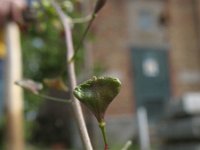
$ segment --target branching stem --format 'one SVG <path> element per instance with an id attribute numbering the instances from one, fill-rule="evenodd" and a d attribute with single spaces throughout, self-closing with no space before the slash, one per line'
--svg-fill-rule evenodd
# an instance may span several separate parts
<path id="1" fill-rule="evenodd" d="M 73 60 L 74 62 L 74 58 L 75 59 L 77 55 L 79 50 L 80 50 L 81 46 L 84 41 L 89 30 L 92 25 L 93 22 L 97 15 L 95 14 L 93 14 L 90 18 L 89 22 L 85 30 L 84 31 L 84 32 L 78 44 L 77 43 L 77 47 L 75 49 L 74 55 L 70 58 L 69 62 L 70 64 Z"/>
<path id="2" fill-rule="evenodd" d="M 74 24 L 84 23 L 90 21 L 92 17 L 91 13 L 90 15 L 89 15 L 85 17 L 79 18 L 75 18 L 70 21 Z"/>
<path id="3" fill-rule="evenodd" d="M 66 103 L 70 103 L 71 101 L 72 100 L 67 100 L 59 98 L 53 97 L 47 95 L 39 94 L 35 94 L 38 96 L 42 98 L 44 98 L 48 100 L 60 102 Z"/>
<path id="4" fill-rule="evenodd" d="M 53 7 L 54 7 L 63 25 L 65 33 L 65 41 L 67 50 L 66 51 L 66 56 L 67 62 L 66 62 L 69 81 L 70 96 L 72 100 L 72 105 L 74 112 L 75 117 L 77 122 L 84 148 L 87 150 L 93 150 L 91 143 L 86 126 L 83 115 L 81 107 L 79 102 L 74 96 L 72 91 L 74 90 L 77 84 L 75 72 L 74 63 L 68 63 L 70 58 L 74 55 L 74 50 L 72 38 L 71 23 L 69 17 L 65 14 L 57 3 L 53 0 L 51 2 Z"/>

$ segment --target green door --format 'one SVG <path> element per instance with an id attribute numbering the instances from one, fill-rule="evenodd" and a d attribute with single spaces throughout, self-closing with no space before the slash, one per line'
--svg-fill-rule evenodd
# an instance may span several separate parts
<path id="1" fill-rule="evenodd" d="M 155 120 L 159 119 L 162 115 L 164 110 L 164 106 L 167 100 L 168 101 L 170 97 L 170 91 L 169 72 L 168 53 L 169 52 L 164 49 L 144 48 L 132 48 L 132 61 L 134 81 L 134 85 L 136 102 L 136 106 L 139 107 L 144 106 L 147 110 L 148 115 L 150 119 L 151 120 Z"/>

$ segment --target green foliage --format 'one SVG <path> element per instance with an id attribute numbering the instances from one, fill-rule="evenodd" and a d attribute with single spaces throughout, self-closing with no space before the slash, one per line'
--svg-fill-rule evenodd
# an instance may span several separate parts
<path id="1" fill-rule="evenodd" d="M 49 0 L 42 0 L 41 3 L 35 2 L 34 1 L 33 5 L 35 12 L 36 20 L 33 22 L 29 22 L 22 27 L 22 38 L 23 60 L 23 66 L 24 70 L 23 74 L 24 78 L 30 78 L 36 81 L 41 81 L 45 78 L 49 78 L 61 76 L 66 79 L 66 47 L 63 28 L 55 10 L 50 4 Z M 62 8 L 69 16 L 76 17 L 80 15 L 76 9 L 75 11 L 76 0 L 67 1 L 65 0 L 57 0 Z M 41 102 L 40 98 L 29 94 L 30 93 L 25 93 L 25 110 L 28 111 L 34 110 L 38 108 L 38 106 Z M 74 26 L 74 42 L 75 46 L 78 41 L 79 41 L 80 35 L 84 29 L 82 24 Z M 84 55 L 82 50 L 76 59 L 79 61 L 76 61 L 78 73 L 80 73 L 82 68 L 83 60 Z"/>
<path id="2" fill-rule="evenodd" d="M 61 77 L 66 81 L 66 46 L 63 27 L 62 26 L 58 16 L 53 7 L 50 5 L 48 0 L 42 0 L 42 6 L 37 3 L 34 4 L 36 19 L 34 22 L 29 22 L 21 27 L 22 31 L 21 40 L 22 45 L 23 65 L 23 74 L 24 78 L 29 78 L 41 82 L 47 78 L 54 78 Z M 34 95 L 29 92 L 24 92 L 25 98 L 25 113 L 26 119 L 24 123 L 25 127 L 26 140 L 30 142 L 33 136 L 33 131 L 37 126 L 36 122 L 29 118 L 29 114 L 35 112 L 39 112 L 40 107 L 44 100 L 39 97 Z M 80 14 L 75 9 L 75 0 L 71 1 L 59 1 L 63 9 L 69 15 L 73 17 L 78 17 Z M 84 24 L 79 24 L 74 26 L 73 35 L 75 45 L 79 41 L 80 37 L 80 33 L 82 33 L 84 28 Z M 84 52 L 81 50 L 77 58 L 76 62 L 78 73 L 80 73 L 82 68 Z M 62 4 L 66 2 L 69 4 Z"/>
<path id="3" fill-rule="evenodd" d="M 30 24 L 28 23 L 22 27 L 23 31 L 22 40 L 23 53 L 24 75 L 25 78 L 31 78 L 32 80 L 41 81 L 45 78 L 49 78 L 61 76 L 65 76 L 67 78 L 64 70 L 66 69 L 66 45 L 64 35 L 65 35 L 60 21 L 54 8 L 50 4 L 49 0 L 43 0 L 34 4 L 36 20 Z M 115 78 L 104 77 L 96 78 L 96 77 L 92 79 L 85 82 L 76 88 L 74 92 L 75 96 L 87 106 L 94 114 L 99 122 L 99 126 L 102 130 L 105 146 L 105 150 L 109 149 L 108 148 L 107 142 L 105 134 L 105 128 L 104 115 L 107 108 L 114 98 L 119 92 L 121 84 L 119 80 Z M 74 46 L 77 43 L 81 45 L 93 20 L 96 16 L 96 14 L 105 4 L 106 0 L 98 0 L 94 12 L 93 17 L 85 31 L 82 24 L 74 27 Z M 74 12 L 76 0 L 67 1 L 61 0 L 57 0 L 63 10 L 67 15 L 71 17 L 78 16 L 77 12 Z M 39 99 L 31 95 L 25 94 L 26 98 L 25 105 L 26 111 L 31 111 L 38 108 L 38 106 L 41 101 L 35 99 Z M 80 65 L 76 70 L 81 70 L 82 64 L 84 54 L 83 51 L 77 55 L 76 59 L 81 60 L 75 62 Z M 27 129 L 31 126 L 28 124 Z M 78 46 L 78 50 L 82 48 Z M 51 120 L 53 116 L 49 116 Z M 83 35 L 79 33 L 83 33 Z M 84 37 L 81 39 L 79 38 Z"/>
<path id="4" fill-rule="evenodd" d="M 29 30 L 29 31 L 22 35 L 23 58 L 24 70 L 24 77 L 33 79 L 37 81 L 42 81 L 43 78 L 50 77 L 58 75 L 60 70 L 64 69 L 65 59 L 65 55 L 64 42 L 61 38 L 59 31 L 55 30 L 51 24 L 50 24 L 46 26 L 47 30 L 46 31 L 41 33 L 37 33 L 34 28 L 30 29 Z M 36 104 L 35 100 L 31 100 L 31 105 Z M 26 98 L 30 100 L 30 95 L 29 98 L 27 96 Z M 34 99 L 36 99 L 35 96 Z"/>

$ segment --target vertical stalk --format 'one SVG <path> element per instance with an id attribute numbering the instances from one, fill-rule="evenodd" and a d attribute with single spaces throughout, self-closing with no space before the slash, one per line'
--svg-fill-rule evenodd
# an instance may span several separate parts
<path id="1" fill-rule="evenodd" d="M 129 150 L 132 145 L 132 141 L 128 140 L 130 141 L 127 141 L 121 150 Z"/>
<path id="2" fill-rule="evenodd" d="M 14 85 L 14 82 L 21 79 L 22 73 L 21 53 L 20 42 L 20 36 L 19 29 L 16 23 L 12 22 L 8 22 L 5 29 L 6 48 L 7 52 L 6 56 L 5 79 L 5 97 L 7 120 L 7 149 L 12 150 L 23 150 L 24 148 L 23 126 L 23 97 L 21 88 L 18 88 L 18 87 Z"/>
<path id="3" fill-rule="evenodd" d="M 88 150 L 93 150 L 91 143 L 86 126 L 83 115 L 81 107 L 79 101 L 75 98 L 73 94 L 73 90 L 76 86 L 77 85 L 75 72 L 74 63 L 73 61 L 69 63 L 68 63 L 73 56 L 74 54 L 74 50 L 72 38 L 71 28 L 71 24 L 69 18 L 68 20 L 68 16 L 66 16 L 56 2 L 52 0 L 52 2 L 51 0 L 53 6 L 56 10 L 63 24 L 65 32 L 66 45 L 67 49 L 66 53 L 67 63 L 67 69 L 69 81 L 70 94 L 72 101 L 72 106 L 75 114 L 76 120 L 78 124 L 79 129 L 81 138 L 85 149 Z"/>
<path id="4" fill-rule="evenodd" d="M 99 127 L 101 130 L 104 142 L 104 150 L 108 150 L 108 145 L 106 133 L 105 128 L 106 123 L 103 121 L 102 120 L 99 124 Z"/>

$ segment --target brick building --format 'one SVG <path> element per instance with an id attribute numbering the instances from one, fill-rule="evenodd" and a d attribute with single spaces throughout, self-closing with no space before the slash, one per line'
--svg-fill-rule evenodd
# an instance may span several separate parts
<path id="1" fill-rule="evenodd" d="M 95 63 L 103 65 L 106 71 L 105 74 L 116 76 L 120 78 L 122 82 L 122 90 L 120 94 L 110 107 L 107 114 L 112 115 L 128 115 L 132 116 L 135 111 L 136 106 L 135 97 L 134 69 L 134 65 L 132 61 L 132 51 L 133 47 L 146 48 L 164 49 L 168 49 L 168 42 L 166 36 L 166 31 L 165 27 L 161 24 L 159 20 L 162 16 L 165 9 L 164 1 L 134 1 L 128 0 L 122 1 L 116 0 L 118 1 L 110 0 L 103 10 L 99 15 L 95 23 L 94 28 L 96 38 L 92 48 L 96 50 L 93 51 Z"/>
<path id="2" fill-rule="evenodd" d="M 170 49 L 171 55 L 171 62 L 173 66 L 174 85 L 174 93 L 177 97 L 186 92 L 193 91 L 199 91 L 200 89 L 200 58 L 199 60 L 200 52 L 199 33 L 200 29 L 199 22 L 199 0 L 194 0 L 190 1 L 186 0 L 183 1 L 179 0 L 169 0 L 168 6 L 169 18 L 169 35 L 171 50 Z"/>
<path id="3" fill-rule="evenodd" d="M 165 1 L 159 0 L 153 0 L 149 1 L 145 0 L 127 0 L 123 1 L 117 0 L 110 0 L 98 17 L 94 25 L 94 29 L 96 37 L 93 46 L 94 51 L 93 52 L 95 63 L 103 65 L 106 71 L 105 74 L 116 76 L 121 79 L 123 84 L 121 93 L 116 100 L 110 107 L 109 112 L 110 115 L 117 114 L 132 114 L 135 109 L 135 100 L 134 71 L 131 54 L 131 48 L 133 47 L 161 49 L 168 51 L 168 61 L 169 71 L 171 96 L 179 96 L 186 92 L 193 91 L 198 91 L 200 87 L 200 79 L 199 75 L 200 69 L 199 64 L 200 46 L 198 41 L 200 36 L 199 27 L 199 11 L 200 9 L 199 0 L 169 0 Z"/>
<path id="4" fill-rule="evenodd" d="M 95 22 L 93 29 L 96 36 L 93 46 L 94 63 L 101 64 L 105 69 L 104 74 L 119 77 L 122 82 L 122 89 L 120 94 L 109 108 L 107 115 L 108 118 L 112 118 L 110 122 L 111 129 L 117 123 L 125 128 L 131 128 L 134 124 L 133 119 L 135 115 L 135 109 L 143 105 L 149 109 L 150 114 L 155 115 L 164 110 L 165 103 L 174 97 L 178 97 L 188 92 L 198 92 L 200 89 L 200 44 L 199 40 L 200 36 L 199 24 L 200 0 L 141 0 L 110 0 L 100 14 Z M 136 66 L 142 66 L 140 68 Z"/>

